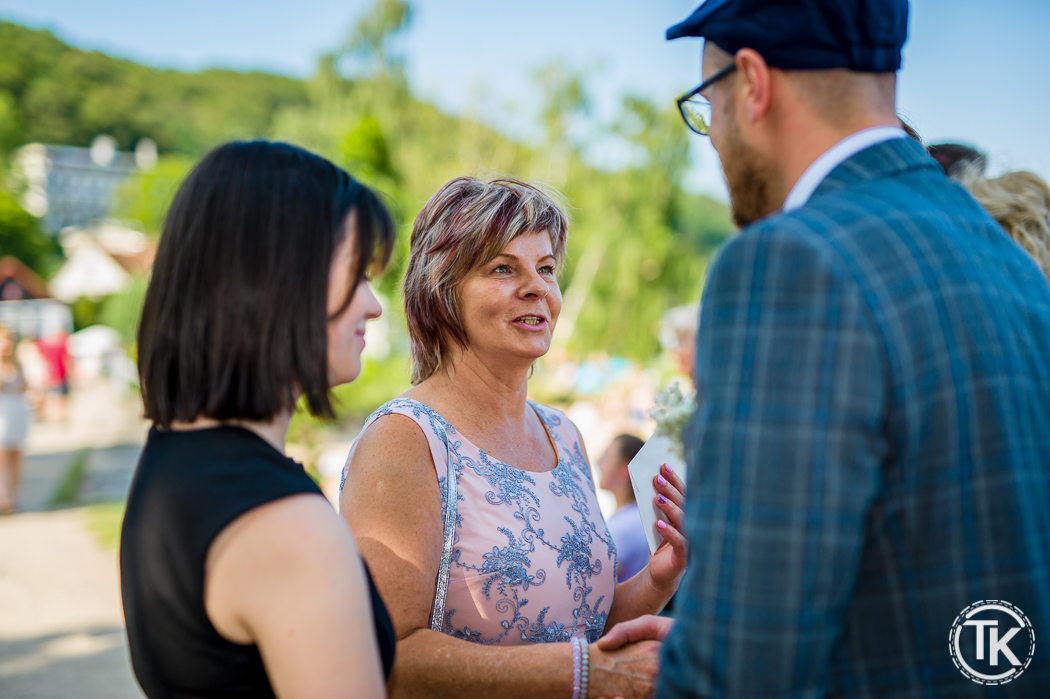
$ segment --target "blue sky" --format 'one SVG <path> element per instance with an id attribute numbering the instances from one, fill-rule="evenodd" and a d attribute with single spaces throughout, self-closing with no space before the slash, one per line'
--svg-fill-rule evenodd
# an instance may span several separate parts
<path id="1" fill-rule="evenodd" d="M 694 10 L 699 0 L 654 0 L 627 2 L 588 0 L 533 0 L 527 4 L 474 0 L 414 0 L 414 21 L 401 42 L 410 81 L 419 92 L 451 111 L 473 110 L 493 121 L 504 116 L 507 130 L 527 136 L 534 95 L 530 76 L 538 66 L 554 61 L 589 70 L 596 119 L 611 119 L 621 94 L 629 92 L 668 102 L 699 80 L 699 40 L 663 41 L 664 30 Z M 959 140 L 978 145 L 990 154 L 992 170 L 1031 169 L 1050 180 L 1050 43 L 1044 37 L 1050 26 L 1050 3 L 1043 0 L 917 0 L 912 3 L 909 37 L 899 84 L 899 109 L 928 141 Z M 123 0 L 0 0 L 0 17 L 51 29 L 66 41 L 159 66 L 192 69 L 213 66 L 261 69 L 301 76 L 311 73 L 316 55 L 339 44 L 354 21 L 370 4 L 370 0 L 295 0 L 182 0 L 178 2 Z M 702 136 L 694 138 L 691 188 L 725 196 L 715 155 Z M 510 102 L 521 107 L 514 116 L 505 108 Z"/>

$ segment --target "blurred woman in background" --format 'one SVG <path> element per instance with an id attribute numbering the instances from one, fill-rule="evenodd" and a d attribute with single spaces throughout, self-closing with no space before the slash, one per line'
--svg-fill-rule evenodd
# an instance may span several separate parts
<path id="1" fill-rule="evenodd" d="M 14 335 L 5 327 L 0 324 L 0 514 L 11 514 L 16 510 L 20 488 L 23 453 L 29 422 L 29 406 L 26 396 L 26 381 L 16 355 L 16 345 Z"/>
<path id="2" fill-rule="evenodd" d="M 1050 188 L 1045 181 L 1033 173 L 1025 171 L 1010 172 L 994 178 L 984 178 L 973 168 L 964 171 L 960 178 L 977 200 L 1014 240 L 1033 257 L 1046 276 L 1050 279 Z"/>
<path id="3" fill-rule="evenodd" d="M 393 241 L 393 221 L 375 194 L 324 159 L 291 145 L 266 142 L 224 144 L 206 156 L 182 184 L 166 219 L 144 305 L 139 335 L 139 370 L 146 417 L 154 421 L 129 493 L 120 546 L 122 595 L 134 671 L 148 697 L 298 697 L 314 699 L 385 696 L 384 677 L 393 663 L 394 638 L 388 615 L 360 558 L 354 537 L 301 466 L 283 453 L 293 408 L 301 395 L 312 414 L 333 417 L 331 387 L 353 381 L 360 372 L 366 322 L 382 313 L 365 274 L 387 262 Z"/>

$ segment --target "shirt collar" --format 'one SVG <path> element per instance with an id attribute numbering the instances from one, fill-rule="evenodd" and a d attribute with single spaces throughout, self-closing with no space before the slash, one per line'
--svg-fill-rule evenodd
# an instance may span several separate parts
<path id="1" fill-rule="evenodd" d="M 836 167 L 854 155 L 870 147 L 888 140 L 908 137 L 902 128 L 890 126 L 878 126 L 861 130 L 846 137 L 830 148 L 809 165 L 791 189 L 784 202 L 783 211 L 789 212 L 804 206 L 821 183 Z"/>

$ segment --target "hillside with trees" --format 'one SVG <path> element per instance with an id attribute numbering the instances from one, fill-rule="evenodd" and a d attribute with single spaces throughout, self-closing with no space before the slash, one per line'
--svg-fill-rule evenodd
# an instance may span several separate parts
<path id="1" fill-rule="evenodd" d="M 48 32 L 0 22 L 0 147 L 5 152 L 30 141 L 86 145 L 100 132 L 114 136 L 122 148 L 131 148 L 139 138 L 150 137 L 162 152 L 158 167 L 129 183 L 116 203 L 115 214 L 156 235 L 173 192 L 194 161 L 210 147 L 233 138 L 266 137 L 291 141 L 328 157 L 386 195 L 401 227 L 401 246 L 392 268 L 378 284 L 389 297 L 394 295 L 413 218 L 429 196 L 449 178 L 463 174 L 507 173 L 549 184 L 566 194 L 572 220 L 568 257 L 561 279 L 565 302 L 556 338 L 563 348 L 576 357 L 599 351 L 646 361 L 659 351 L 656 326 L 666 309 L 698 299 L 707 261 L 732 228 L 725 205 L 682 187 L 689 165 L 689 135 L 671 103 L 657 105 L 635 96 L 625 96 L 613 125 L 588 122 L 589 98 L 585 77 L 554 63 L 536 72 L 535 81 L 542 99 L 537 117 L 543 136 L 538 142 L 522 143 L 472 116 L 448 114 L 413 93 L 391 40 L 411 22 L 411 7 L 400 0 L 380 0 L 348 33 L 345 43 L 321 57 L 310 79 L 216 69 L 194 72 L 158 69 L 69 46 Z M 633 153 L 629 163 L 612 171 L 594 166 L 585 154 L 612 141 Z"/>
<path id="2" fill-rule="evenodd" d="M 10 22 L 0 22 L 0 146 L 5 152 L 22 143 L 33 142 L 87 146 L 100 132 L 112 136 L 123 150 L 131 149 L 139 138 L 153 138 L 161 151 L 198 155 L 212 145 L 231 138 L 268 135 L 279 109 L 306 103 L 306 86 L 294 78 L 262 73 L 214 69 L 193 73 L 157 69 L 94 51 L 86 51 L 69 46 L 47 31 L 30 29 Z"/>

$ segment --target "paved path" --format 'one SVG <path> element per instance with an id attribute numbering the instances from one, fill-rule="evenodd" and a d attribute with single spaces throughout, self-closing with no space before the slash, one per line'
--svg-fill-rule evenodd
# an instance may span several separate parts
<path id="1" fill-rule="evenodd" d="M 85 512 L 79 509 L 43 513 L 26 513 L 0 519 L 0 697 L 7 699 L 142 699 L 142 695 L 132 674 L 127 651 L 120 601 L 116 550 L 104 550 L 85 528 Z"/>
<path id="2" fill-rule="evenodd" d="M 84 509 L 49 510 L 55 489 L 80 451 L 89 450 L 79 502 L 119 501 L 125 497 L 146 430 L 136 397 L 110 384 L 99 382 L 77 388 L 71 397 L 68 422 L 34 423 L 28 440 L 19 515 L 0 518 L 0 699 L 142 699 L 142 694 L 131 672 L 119 595 L 119 580 L 116 550 L 103 549 L 86 527 Z"/>
<path id="3" fill-rule="evenodd" d="M 76 456 L 84 449 L 89 450 L 86 476 L 79 498 L 80 504 L 124 499 L 148 426 L 141 416 L 141 405 L 137 396 L 104 380 L 97 380 L 86 386 L 78 386 L 70 397 L 69 420 L 65 422 L 38 422 L 31 425 L 26 451 L 20 507 L 25 512 L 48 510 L 56 487 Z"/>

